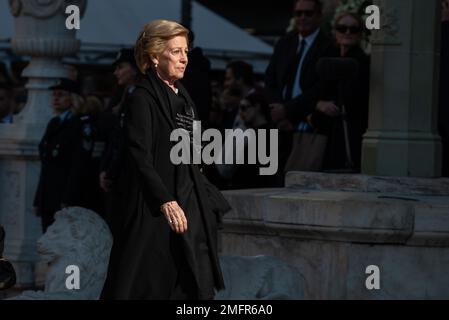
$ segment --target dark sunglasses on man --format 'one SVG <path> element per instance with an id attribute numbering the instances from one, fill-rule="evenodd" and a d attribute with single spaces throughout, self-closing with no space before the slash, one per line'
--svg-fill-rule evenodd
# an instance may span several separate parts
<path id="1" fill-rule="evenodd" d="M 361 32 L 362 30 L 363 29 L 357 26 L 356 26 L 338 25 L 335 29 L 340 33 L 345 34 L 349 32 L 351 34 L 357 34 Z"/>
<path id="2" fill-rule="evenodd" d="M 309 18 L 313 16 L 314 15 L 316 11 L 312 10 L 296 10 L 294 13 L 295 16 L 299 18 L 299 17 L 304 16 Z"/>

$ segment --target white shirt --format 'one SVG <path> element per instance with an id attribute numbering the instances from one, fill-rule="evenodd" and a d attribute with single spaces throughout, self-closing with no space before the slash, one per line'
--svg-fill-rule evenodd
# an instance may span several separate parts
<path id="1" fill-rule="evenodd" d="M 295 78 L 295 80 L 293 84 L 292 93 L 292 97 L 294 98 L 299 96 L 302 94 L 302 90 L 300 86 L 301 71 L 304 60 L 309 50 L 314 43 L 320 31 L 319 27 L 315 32 L 304 38 L 300 35 L 299 36 L 299 44 L 297 49 L 297 53 L 298 55 L 300 49 L 302 40 L 304 39 L 306 43 L 305 46 L 304 52 L 301 58 Z"/>

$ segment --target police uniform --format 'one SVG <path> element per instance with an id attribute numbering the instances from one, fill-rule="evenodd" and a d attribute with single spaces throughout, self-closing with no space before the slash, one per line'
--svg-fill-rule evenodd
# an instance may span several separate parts
<path id="1" fill-rule="evenodd" d="M 54 222 L 54 214 L 64 206 L 78 206 L 85 207 L 85 203 L 83 191 L 85 189 L 86 177 L 84 168 L 92 152 L 91 129 L 89 125 L 85 123 L 69 109 L 61 114 L 52 118 L 48 124 L 43 137 L 39 145 L 39 153 L 41 164 L 41 169 L 39 181 L 34 201 L 34 205 L 41 217 L 43 232 Z M 63 85 L 61 90 L 71 90 Z M 55 86 L 50 89 L 59 87 Z"/>
<path id="2" fill-rule="evenodd" d="M 84 189 L 85 197 L 82 198 L 85 200 L 85 206 L 97 213 L 104 218 L 104 214 L 105 210 L 104 205 L 104 196 L 100 188 L 99 182 L 99 178 L 101 163 L 101 158 L 103 154 L 105 146 L 105 132 L 109 132 L 112 122 L 110 117 L 106 117 L 104 113 L 97 115 L 84 115 L 80 117 L 81 124 L 82 146 L 83 152 L 87 153 L 88 161 L 84 169 L 84 173 L 86 178 L 86 185 Z"/>
<path id="3" fill-rule="evenodd" d="M 135 87 L 133 86 L 127 88 L 122 99 L 121 109 L 119 110 L 118 114 L 108 118 L 104 117 L 108 114 L 103 114 L 102 125 L 107 124 L 107 133 L 105 129 L 100 129 L 101 133 L 105 133 L 105 142 L 103 152 L 101 156 L 100 167 L 100 172 L 104 172 L 108 180 L 112 181 L 112 186 L 110 191 L 103 194 L 104 198 L 104 212 L 103 217 L 108 224 L 112 227 L 111 222 L 114 216 L 120 213 L 118 207 L 119 195 L 117 194 L 116 185 L 117 179 L 122 169 L 123 163 L 123 159 L 124 137 L 123 132 L 124 110 L 125 103 L 127 99 L 132 93 Z"/>
<path id="4" fill-rule="evenodd" d="M 106 172 L 107 177 L 112 180 L 115 180 L 120 172 L 121 164 L 122 151 L 123 147 L 123 134 L 122 130 L 125 112 L 124 106 L 127 99 L 133 92 L 135 90 L 135 86 L 131 86 L 126 89 L 123 95 L 123 100 L 121 104 L 121 109 L 119 110 L 118 117 L 111 127 L 109 133 L 107 144 L 106 148 L 103 155 L 101 167 L 102 171 Z"/>
<path id="5" fill-rule="evenodd" d="M 131 96 L 136 86 L 130 85 L 123 90 L 120 95 L 111 100 L 110 110 L 117 105 L 120 106 L 117 114 L 114 114 L 112 118 L 108 118 L 103 115 L 102 123 L 106 124 L 107 130 L 99 130 L 105 132 L 105 142 L 104 151 L 101 158 L 100 171 L 105 173 L 108 180 L 111 180 L 113 184 L 111 192 L 105 193 L 105 220 L 109 223 L 114 215 L 119 213 L 117 207 L 118 196 L 116 193 L 115 184 L 118 176 L 122 169 L 123 155 L 123 134 L 122 130 L 124 117 L 124 107 L 129 96 Z M 130 63 L 137 71 L 138 69 L 134 57 L 134 49 L 122 49 L 119 51 L 113 66 L 115 67 L 121 63 L 124 62 Z"/>
<path id="6" fill-rule="evenodd" d="M 114 121 L 110 121 L 106 141 L 105 149 L 102 156 L 101 167 L 101 172 L 106 172 L 106 176 L 111 180 L 115 180 L 117 177 L 121 167 L 121 159 L 123 139 L 122 138 L 122 131 L 124 116 L 124 106 L 127 99 L 133 92 L 135 89 L 135 85 L 130 85 L 120 94 L 120 98 L 118 104 L 120 107 L 117 113 L 117 117 Z M 135 61 L 133 49 L 125 48 L 119 51 L 113 66 L 115 67 L 124 62 L 131 64 L 137 70 L 138 68 Z M 117 102 L 117 98 L 112 100 Z"/>

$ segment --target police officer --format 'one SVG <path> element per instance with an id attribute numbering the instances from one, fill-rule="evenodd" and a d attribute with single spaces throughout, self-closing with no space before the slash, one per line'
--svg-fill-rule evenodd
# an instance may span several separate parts
<path id="1" fill-rule="evenodd" d="M 112 113 L 116 116 L 114 125 L 112 126 L 107 134 L 107 142 L 105 152 L 103 153 L 101 166 L 100 181 L 100 185 L 103 191 L 107 192 L 111 191 L 112 184 L 119 170 L 121 137 L 121 126 L 123 119 L 123 106 L 126 99 L 135 90 L 135 83 L 140 79 L 140 72 L 138 69 L 134 56 L 134 50 L 126 48 L 120 50 L 113 65 L 115 69 L 114 72 L 114 76 L 116 77 L 118 86 L 124 89 L 119 98 L 112 99 L 112 101 L 119 101 L 111 109 Z"/>
<path id="2" fill-rule="evenodd" d="M 103 217 L 104 215 L 104 206 L 103 195 L 98 182 L 98 178 L 100 170 L 101 157 L 104 150 L 104 137 L 105 125 L 107 126 L 108 119 L 104 119 L 101 115 L 104 108 L 103 101 L 98 96 L 92 95 L 85 95 L 84 102 L 80 108 L 75 110 L 76 115 L 80 118 L 81 125 L 82 143 L 83 151 L 90 155 L 88 162 L 84 168 L 83 173 L 85 177 L 85 185 L 83 199 L 85 202 L 85 207 L 92 210 Z"/>
<path id="3" fill-rule="evenodd" d="M 135 83 L 139 80 L 140 76 L 140 72 L 135 61 L 134 54 L 134 49 L 130 48 L 124 48 L 119 51 L 113 64 L 115 78 L 116 78 L 118 87 L 121 89 L 118 95 L 117 95 L 112 98 L 108 109 L 110 109 L 115 115 L 119 115 L 121 111 L 122 106 L 127 96 L 134 91 L 135 87 Z"/>
<path id="4" fill-rule="evenodd" d="M 79 93 L 79 87 L 76 81 L 68 79 L 61 79 L 57 85 L 49 88 L 53 93 L 53 110 L 56 116 L 52 118 L 48 124 L 44 135 L 39 145 L 39 154 L 41 162 L 41 171 L 34 202 L 35 213 L 41 217 L 43 232 L 54 222 L 54 214 L 62 208 L 70 206 L 85 206 L 83 191 L 86 178 L 83 168 L 87 163 L 92 152 L 93 144 L 91 140 L 91 130 L 73 111 L 79 108 L 83 101 Z"/>
<path id="5" fill-rule="evenodd" d="M 105 194 L 105 203 L 106 221 L 110 222 L 112 216 L 117 208 L 115 201 L 120 195 L 114 190 L 114 186 L 121 168 L 123 142 L 122 129 L 124 110 L 123 110 L 127 97 L 132 94 L 135 88 L 135 84 L 139 79 L 141 75 L 134 58 L 134 50 L 126 48 L 120 50 L 114 63 L 114 76 L 116 77 L 118 86 L 124 88 L 119 98 L 111 100 L 118 102 L 110 108 L 115 117 L 113 125 L 108 122 L 109 128 L 106 139 L 105 151 L 103 153 L 100 168 L 99 182 L 101 188 Z"/>

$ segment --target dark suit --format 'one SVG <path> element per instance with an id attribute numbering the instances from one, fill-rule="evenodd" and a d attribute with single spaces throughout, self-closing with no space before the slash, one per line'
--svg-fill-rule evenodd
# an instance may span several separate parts
<path id="1" fill-rule="evenodd" d="M 48 226 L 52 224 L 54 220 L 54 214 L 61 209 L 62 204 L 69 206 L 85 206 L 85 199 L 82 191 L 86 180 L 86 176 L 84 168 L 88 162 L 91 155 L 92 147 L 91 143 L 86 135 L 89 135 L 84 126 L 82 121 L 77 116 L 73 116 L 62 121 L 58 116 L 51 119 L 47 127 L 44 135 L 39 145 L 39 152 L 41 163 L 41 171 L 37 190 L 35 196 L 34 205 L 37 209 L 41 217 L 43 231 L 45 232 Z"/>
<path id="2" fill-rule="evenodd" d="M 284 104 L 287 110 L 287 117 L 295 127 L 302 121 L 314 110 L 319 89 L 318 75 L 316 69 L 316 64 L 320 57 L 327 56 L 332 44 L 323 31 L 320 31 L 304 58 L 301 71 L 300 84 L 302 91 L 301 95 L 286 102 L 283 97 L 283 91 L 287 84 L 287 76 L 291 68 L 297 54 L 299 43 L 299 36 L 298 32 L 292 32 L 280 39 L 276 45 L 268 67 L 266 71 L 265 83 L 273 98 L 277 102 Z"/>
<path id="3" fill-rule="evenodd" d="M 296 129 L 301 121 L 305 121 L 307 116 L 312 113 L 316 105 L 319 89 L 319 80 L 316 68 L 317 61 L 322 57 L 328 56 L 331 48 L 331 42 L 321 29 L 315 40 L 303 58 L 300 79 L 300 84 L 302 91 L 301 95 L 286 101 L 283 95 L 284 89 L 289 81 L 289 75 L 293 68 L 296 72 L 295 61 L 300 43 L 298 32 L 292 32 L 280 39 L 276 45 L 268 67 L 266 71 L 265 83 L 269 93 L 274 101 L 282 104 L 286 107 L 286 116 Z M 279 167 L 276 180 L 278 186 L 283 186 L 284 177 L 283 173 L 285 164 L 290 154 L 293 140 L 293 133 L 289 131 L 280 130 L 279 135 Z"/>

